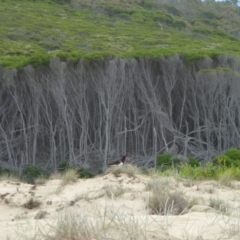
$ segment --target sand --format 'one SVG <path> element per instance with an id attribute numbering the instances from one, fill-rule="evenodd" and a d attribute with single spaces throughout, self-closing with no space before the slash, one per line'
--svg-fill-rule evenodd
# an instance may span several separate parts
<path id="1" fill-rule="evenodd" d="M 233 182 L 228 186 L 224 186 L 216 181 L 198 181 L 184 180 L 179 178 L 138 175 L 131 177 L 123 173 L 116 176 L 111 173 L 99 176 L 92 179 L 80 179 L 61 187 L 61 179 L 49 180 L 40 185 L 34 185 L 8 180 L 0 181 L 0 239 L 53 239 L 57 240 L 70 239 L 65 237 L 57 237 L 56 231 L 63 230 L 65 226 L 63 222 L 73 218 L 78 225 L 77 229 L 84 228 L 88 229 L 88 236 L 82 235 L 79 239 L 188 239 L 240 239 L 240 182 Z M 148 205 L 148 201 L 152 194 L 146 186 L 154 179 L 160 179 L 172 192 L 177 191 L 182 193 L 191 204 L 185 213 L 180 215 L 167 214 L 163 215 L 151 215 Z M 214 207 L 213 202 L 221 201 L 223 207 L 228 208 L 223 211 Z M 31 199 L 40 205 L 36 206 L 27 205 Z M 70 225 L 66 225 L 66 229 L 71 229 Z"/>

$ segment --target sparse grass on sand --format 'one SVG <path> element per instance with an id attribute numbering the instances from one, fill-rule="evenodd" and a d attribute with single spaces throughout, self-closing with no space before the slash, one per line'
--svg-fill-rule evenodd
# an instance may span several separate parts
<path id="1" fill-rule="evenodd" d="M 123 173 L 128 175 L 128 177 L 135 177 L 136 175 L 141 173 L 141 170 L 136 166 L 129 164 L 121 166 L 112 166 L 107 169 L 106 173 L 111 173 L 115 175 L 116 176 L 118 176 Z"/>
<path id="2" fill-rule="evenodd" d="M 82 213 L 77 212 L 72 210 L 65 211 L 58 214 L 56 220 L 50 223 L 46 222 L 46 225 L 38 228 L 39 230 L 38 234 L 34 235 L 37 236 L 35 240 L 41 239 L 48 240 L 92 240 L 113 239 L 124 240 L 128 239 L 137 240 L 142 240 L 153 239 L 149 237 L 152 235 L 158 236 L 162 236 L 167 235 L 162 228 L 156 229 L 154 233 L 153 233 L 147 229 L 149 223 L 154 222 L 151 216 L 142 218 L 137 218 L 123 210 L 122 208 L 110 206 L 109 205 L 104 208 L 97 206 L 93 206 L 92 211 L 87 213 L 83 211 Z"/>
<path id="3" fill-rule="evenodd" d="M 44 185 L 48 180 L 48 179 L 44 177 L 40 177 L 36 179 L 35 179 L 34 183 L 35 181 L 35 185 Z"/>
<path id="4" fill-rule="evenodd" d="M 61 193 L 65 186 L 71 183 L 72 183 L 76 182 L 79 176 L 78 177 L 78 173 L 76 169 L 69 169 L 64 172 L 57 172 L 53 174 L 52 173 L 51 179 L 60 179 L 61 181 L 55 192 L 55 194 L 57 194 Z"/>
<path id="5" fill-rule="evenodd" d="M 182 192 L 179 191 L 171 192 L 168 181 L 164 181 L 160 179 L 155 179 L 148 183 L 148 184 L 146 188 L 151 191 L 151 196 L 150 194 L 148 206 L 149 208 L 150 214 L 165 215 L 171 214 L 176 215 L 182 214 L 187 212 L 187 210 L 190 205 L 190 204 L 186 199 Z"/>
<path id="6" fill-rule="evenodd" d="M 72 195 L 72 201 L 67 200 L 68 204 L 59 211 L 51 213 L 42 221 L 30 221 L 31 219 L 24 219 L 34 225 L 32 232 L 24 231 L 20 228 L 19 232 L 27 235 L 16 239 L 31 240 L 79 240 L 77 239 L 90 240 L 114 239 L 123 240 L 129 239 L 136 240 L 171 239 L 210 239 L 205 237 L 209 230 L 207 226 L 215 225 L 212 227 L 220 226 L 217 235 L 217 239 L 239 239 L 240 235 L 239 215 L 238 211 L 232 212 L 231 206 L 225 198 L 221 199 L 214 195 L 218 190 L 215 192 L 211 189 L 211 195 L 201 201 L 199 195 L 201 191 L 206 191 L 204 187 L 222 186 L 216 180 L 203 185 L 198 180 L 199 187 L 198 189 L 196 182 L 190 179 L 180 181 L 173 176 L 169 177 L 150 176 L 146 185 L 146 179 L 139 185 L 142 197 L 138 199 L 134 198 L 134 204 L 139 205 L 135 208 L 128 204 L 133 203 L 129 196 L 132 191 L 136 191 L 135 188 L 131 190 L 132 183 L 126 186 L 130 179 L 125 175 L 121 175 L 121 184 L 112 176 L 100 176 L 94 185 L 94 179 L 88 181 L 88 189 L 80 190 L 79 194 Z M 60 190 L 67 186 L 67 184 L 75 182 L 77 178 L 74 171 L 69 171 L 56 175 L 54 177 L 60 179 Z M 21 206 L 28 209 L 33 209 L 38 208 L 41 204 L 41 209 L 45 206 L 37 198 L 25 199 L 27 201 Z M 185 234 L 180 236 L 173 235 L 172 227 L 176 225 L 181 229 L 178 230 Z M 195 211 L 199 207 L 208 208 L 209 212 L 205 213 Z M 121 168 L 117 174 L 126 173 L 124 168 Z M 196 195 L 189 195 L 190 188 Z M 133 177 L 140 171 L 135 169 Z M 24 221 L 21 214 L 20 217 L 18 221 Z M 199 231 L 197 238 L 194 231 Z M 191 208 L 195 205 L 200 205 L 196 208 Z M 191 228 L 198 229 L 189 232 Z M 100 180 L 103 185 L 99 188 Z M 80 186 L 80 181 L 75 185 Z M 100 198 L 100 201 L 93 201 Z M 28 218 L 27 214 L 23 217 Z M 93 184 L 92 188 L 89 184 Z M 224 188 L 230 191 L 231 189 Z"/>
<path id="7" fill-rule="evenodd" d="M 1 175 L 0 176 L 0 181 L 6 181 L 19 182 L 23 182 L 20 178 L 20 177 L 10 174 L 11 175 L 7 174 L 3 174 Z"/>
<path id="8" fill-rule="evenodd" d="M 66 170 L 67 171 L 60 173 L 62 172 L 57 172 L 53 174 L 52 173 L 51 179 L 61 179 L 61 185 L 64 186 L 70 183 L 75 182 L 76 182 L 79 176 L 78 177 L 78 173 L 76 169 L 70 169 Z"/>
<path id="9" fill-rule="evenodd" d="M 215 209 L 216 211 L 217 209 L 217 212 L 225 214 L 229 213 L 230 205 L 226 202 L 223 200 L 219 198 L 210 198 L 209 202 L 209 206 Z"/>
<path id="10" fill-rule="evenodd" d="M 220 175 L 218 179 L 219 183 L 224 186 L 226 186 L 232 188 L 234 187 L 232 183 L 232 182 L 234 179 L 230 171 L 226 171 Z"/>
<path id="11" fill-rule="evenodd" d="M 107 185 L 103 187 L 103 191 L 104 190 L 107 197 L 110 198 L 115 198 L 120 196 L 126 192 L 126 188 L 125 190 L 124 188 L 120 186 L 120 187 L 108 185 Z"/>

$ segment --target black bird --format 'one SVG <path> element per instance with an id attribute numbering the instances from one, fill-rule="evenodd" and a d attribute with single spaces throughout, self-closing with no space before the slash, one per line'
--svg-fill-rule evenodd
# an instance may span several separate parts
<path id="1" fill-rule="evenodd" d="M 124 155 L 121 160 L 118 160 L 107 165 L 110 166 L 122 166 L 124 164 L 125 160 L 130 161 L 130 158 L 126 155 Z"/>

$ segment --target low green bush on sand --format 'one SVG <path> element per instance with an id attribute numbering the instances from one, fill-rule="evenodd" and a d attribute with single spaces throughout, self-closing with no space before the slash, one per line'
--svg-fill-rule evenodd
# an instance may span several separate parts
<path id="1" fill-rule="evenodd" d="M 48 178 L 50 174 L 46 171 L 41 168 L 42 167 L 30 165 L 25 165 L 22 171 L 21 178 L 28 183 L 34 184 L 36 179 L 40 177 L 43 177 Z"/>
<path id="2" fill-rule="evenodd" d="M 79 178 L 83 178 L 85 179 L 94 177 L 96 175 L 93 172 L 88 169 L 80 167 L 73 165 L 72 165 L 67 161 L 63 161 L 59 163 L 57 168 L 58 172 L 62 172 L 61 173 L 65 172 L 70 169 L 75 169 L 77 171 Z"/>
<path id="3" fill-rule="evenodd" d="M 226 151 L 225 152 L 224 154 L 216 156 L 213 160 L 213 163 L 220 166 L 224 166 L 229 167 L 233 166 L 236 167 L 240 167 L 240 150 L 235 148 L 231 148 Z"/>

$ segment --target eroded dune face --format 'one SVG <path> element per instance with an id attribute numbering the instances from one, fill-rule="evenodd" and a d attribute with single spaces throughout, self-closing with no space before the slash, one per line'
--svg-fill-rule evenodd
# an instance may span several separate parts
<path id="1" fill-rule="evenodd" d="M 50 180 L 40 185 L 31 185 L 10 180 L 0 181 L 0 219 L 1 239 L 39 239 L 147 239 L 240 239 L 240 219 L 239 215 L 240 199 L 239 182 L 232 182 L 231 187 L 221 186 L 217 181 L 207 181 L 197 182 L 168 177 L 147 176 L 136 174 L 130 176 L 124 173 L 112 174 L 111 172 L 105 175 L 85 180 L 81 179 L 63 184 L 63 180 L 59 179 Z M 159 190 L 159 201 L 165 201 L 162 210 L 153 209 L 153 198 Z M 180 216 L 176 210 L 182 202 L 178 202 L 181 196 L 187 204 L 181 209 Z M 171 196 L 176 196 L 171 203 Z M 167 194 L 167 198 L 162 198 Z"/>

